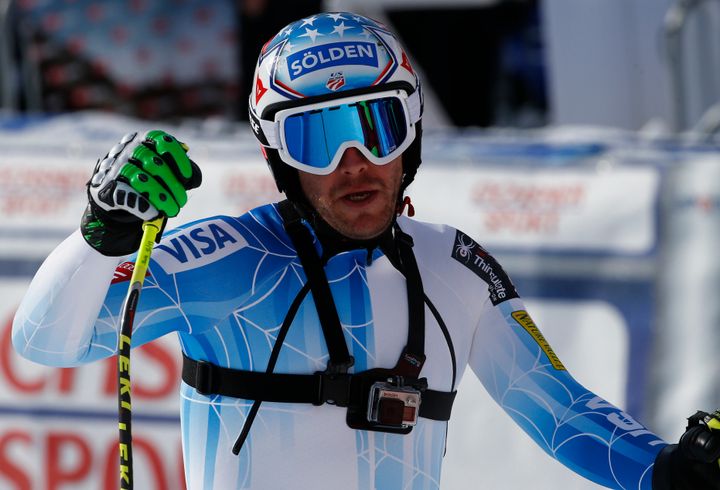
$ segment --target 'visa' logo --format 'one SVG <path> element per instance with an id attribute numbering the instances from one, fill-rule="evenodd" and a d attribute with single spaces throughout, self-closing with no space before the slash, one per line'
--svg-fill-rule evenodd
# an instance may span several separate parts
<path id="1" fill-rule="evenodd" d="M 231 226 L 222 220 L 216 219 L 203 222 L 196 227 L 189 230 L 184 230 L 156 247 L 152 257 L 167 273 L 175 273 L 206 265 L 215 262 L 248 245 L 245 239 Z"/>

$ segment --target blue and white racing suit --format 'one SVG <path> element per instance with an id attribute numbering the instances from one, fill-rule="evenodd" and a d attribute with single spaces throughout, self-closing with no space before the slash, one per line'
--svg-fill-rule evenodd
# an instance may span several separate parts
<path id="1" fill-rule="evenodd" d="M 415 240 L 414 250 L 426 294 L 448 328 L 449 342 L 426 305 L 425 364 L 421 373 L 433 390 L 453 391 L 453 368 L 457 366 L 456 385 L 468 364 L 494 399 L 546 452 L 586 478 L 612 488 L 650 490 L 654 457 L 666 444 L 625 413 L 584 388 L 571 377 L 538 330 L 502 269 L 474 240 L 451 227 L 427 224 L 400 216 L 398 225 Z M 266 205 L 237 218 L 218 216 L 191 223 L 169 232 L 155 248 L 135 319 L 134 346 L 140 345 L 171 332 L 177 332 L 183 352 L 191 358 L 235 369 L 264 371 L 280 326 L 306 278 L 275 205 Z M 344 407 L 264 402 L 238 457 L 231 450 L 253 401 L 215 395 L 205 397 L 184 383 L 181 389 L 181 423 L 186 478 L 189 489 L 438 489 L 448 423 L 422 418 L 408 436 L 355 430 L 346 426 Z M 114 274 L 121 260 L 100 255 L 76 232 L 53 252 L 36 275 L 13 323 L 13 343 L 19 353 L 42 364 L 71 367 L 113 355 L 117 350 L 119 315 L 128 286 Z M 340 253 L 328 260 L 326 273 L 350 353 L 355 359 L 354 372 L 395 365 L 407 339 L 408 317 L 405 279 L 377 249 L 370 254 L 364 249 Z M 308 374 L 324 370 L 329 357 L 311 294 L 305 297 L 282 345 L 275 372 Z"/>

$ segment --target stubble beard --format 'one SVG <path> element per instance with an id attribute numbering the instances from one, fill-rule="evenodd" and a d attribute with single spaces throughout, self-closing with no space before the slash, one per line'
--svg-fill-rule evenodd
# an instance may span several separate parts
<path id="1" fill-rule="evenodd" d="M 379 179 L 367 179 L 358 183 L 357 181 L 338 186 L 328 197 L 318 196 L 310 196 L 311 203 L 318 213 L 331 227 L 344 236 L 351 239 L 364 240 L 375 238 L 384 232 L 393 222 L 396 212 L 396 207 L 399 191 L 399 182 L 392 182 L 393 190 L 390 199 L 386 200 L 386 196 L 391 192 L 387 182 Z M 350 189 L 358 184 L 370 186 L 378 190 L 378 198 L 383 199 L 383 208 L 377 212 L 368 213 L 360 210 L 356 216 L 347 216 L 353 213 L 347 209 L 337 212 L 335 206 Z"/>

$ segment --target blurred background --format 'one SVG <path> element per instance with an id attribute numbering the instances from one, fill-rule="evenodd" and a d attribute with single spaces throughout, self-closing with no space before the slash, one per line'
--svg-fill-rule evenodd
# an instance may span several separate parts
<path id="1" fill-rule="evenodd" d="M 483 243 L 507 269 L 534 317 L 568 369 L 582 384 L 619 406 L 666 439 L 676 441 L 693 411 L 719 407 L 720 305 L 716 299 L 720 279 L 720 2 L 711 0 L 248 0 L 130 0 L 123 2 L 84 0 L 0 0 L 0 489 L 110 489 L 118 487 L 113 360 L 77 369 L 49 369 L 23 361 L 10 345 L 11 318 L 35 271 L 50 251 L 77 227 L 85 202 L 84 186 L 96 161 L 127 132 L 162 127 L 187 142 L 206 179 L 175 224 L 212 214 L 236 214 L 279 197 L 245 119 L 253 70 L 259 48 L 286 23 L 321 10 L 354 11 L 382 21 L 398 33 L 425 85 L 424 165 L 409 192 L 420 220 L 453 224 Z M 442 488 L 532 489 L 598 489 L 564 469 L 519 431 L 468 370 L 463 380 L 449 431 Z M 183 489 L 178 411 L 179 349 L 173 336 L 139 349 L 133 364 L 137 487 L 147 489 Z"/>

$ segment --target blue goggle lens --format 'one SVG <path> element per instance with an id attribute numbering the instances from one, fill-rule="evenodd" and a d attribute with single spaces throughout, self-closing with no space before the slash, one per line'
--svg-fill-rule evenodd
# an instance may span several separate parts
<path id="1" fill-rule="evenodd" d="M 343 143 L 355 141 L 367 148 L 375 157 L 382 158 L 392 154 L 405 140 L 408 134 L 408 123 L 400 100 L 395 96 L 367 101 L 363 101 L 308 111 L 286 117 L 283 128 L 288 155 L 304 165 L 320 169 L 329 167 Z"/>

